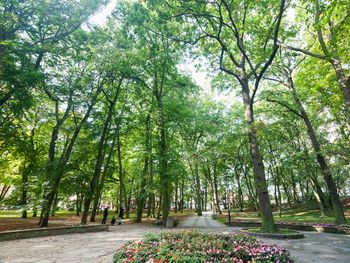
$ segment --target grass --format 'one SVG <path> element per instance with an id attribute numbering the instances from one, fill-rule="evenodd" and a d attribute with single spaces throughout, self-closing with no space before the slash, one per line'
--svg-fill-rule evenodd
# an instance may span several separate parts
<path id="1" fill-rule="evenodd" d="M 274 216 L 275 222 L 299 222 L 322 223 L 334 223 L 334 218 L 330 212 L 322 217 L 319 210 L 309 208 L 300 206 L 300 207 L 289 208 L 282 210 L 282 217 L 279 217 L 279 212 L 273 212 Z M 259 220 L 260 218 L 256 212 L 246 211 L 241 212 L 237 211 L 231 211 L 231 220 Z M 228 221 L 228 214 L 226 210 L 223 214 L 218 217 L 219 222 L 224 222 Z M 346 211 L 346 217 L 348 222 L 350 222 L 350 211 Z"/>
<path id="2" fill-rule="evenodd" d="M 0 210 L 0 218 L 12 218 L 21 217 L 21 211 L 19 210 Z M 32 213 L 28 213 L 28 216 L 32 216 Z"/>

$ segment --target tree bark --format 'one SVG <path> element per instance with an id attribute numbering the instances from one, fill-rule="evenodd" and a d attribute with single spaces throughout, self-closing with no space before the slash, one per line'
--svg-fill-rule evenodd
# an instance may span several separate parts
<path id="1" fill-rule="evenodd" d="M 178 187 L 179 189 L 178 180 L 175 184 L 175 202 L 174 202 L 175 204 L 174 209 L 174 213 L 177 213 L 178 211 L 178 197 L 179 199 L 178 192 Z"/>
<path id="2" fill-rule="evenodd" d="M 90 218 L 90 222 L 95 222 L 95 218 L 97 210 L 98 209 L 101 198 L 106 176 L 109 171 L 110 164 L 112 157 L 113 153 L 114 155 L 114 150 L 116 139 L 117 128 L 114 133 L 113 136 L 112 144 L 106 161 L 104 167 L 102 175 L 99 183 L 98 184 L 95 196 L 94 197 L 92 209 Z"/>
<path id="3" fill-rule="evenodd" d="M 254 114 L 249 93 L 248 81 L 246 79 L 242 84 L 242 89 L 243 99 L 245 111 L 245 117 L 247 122 L 248 128 L 248 135 L 251 155 L 253 166 L 254 175 L 257 194 L 258 198 L 262 222 L 262 231 L 267 232 L 272 232 L 276 230 L 276 228 L 273 217 L 270 201 L 267 185 L 265 173 L 264 166 L 261 156 L 258 144 L 258 140 L 256 132 L 256 128 L 254 126 Z"/>
<path id="4" fill-rule="evenodd" d="M 51 217 L 54 217 L 55 215 L 56 210 L 58 202 L 58 192 L 56 192 L 53 202 L 53 204 L 51 210 Z"/>
<path id="5" fill-rule="evenodd" d="M 138 197 L 137 199 L 137 203 L 136 218 L 135 222 L 139 223 L 140 222 L 142 221 L 142 216 L 147 194 L 146 190 L 147 182 L 147 177 L 149 169 L 150 146 L 150 141 L 151 137 L 150 130 L 150 114 L 148 114 L 145 121 L 145 148 L 144 161 L 144 165 L 143 170 L 141 176 L 142 176 L 140 184 Z"/>
<path id="6" fill-rule="evenodd" d="M 215 198 L 215 202 L 217 211 L 221 216 L 222 212 L 220 207 L 220 203 L 218 187 L 217 168 L 217 162 L 215 162 L 213 166 L 213 182 Z"/>
<path id="7" fill-rule="evenodd" d="M 294 85 L 293 80 L 291 76 L 289 76 L 288 81 L 289 86 L 291 90 L 293 98 L 298 107 L 303 120 L 307 128 L 307 132 L 309 136 L 311 142 L 316 155 L 317 162 L 320 168 L 328 190 L 332 204 L 335 215 L 335 224 L 345 224 L 346 220 L 340 200 L 337 188 L 330 169 L 329 168 L 325 158 L 322 153 L 321 148 L 314 129 L 308 116 L 299 98 Z"/>
<path id="8" fill-rule="evenodd" d="M 243 210 L 243 194 L 241 184 L 240 175 L 238 169 L 235 169 L 235 176 L 237 184 L 237 194 L 239 210 L 241 213 Z"/>
<path id="9" fill-rule="evenodd" d="M 20 216 L 24 219 L 27 218 L 27 205 L 28 187 L 28 171 L 27 166 L 26 168 L 24 164 L 24 167 L 22 173 L 22 179 L 21 200 L 22 212 L 22 216 Z"/>
<path id="10" fill-rule="evenodd" d="M 199 171 L 198 166 L 199 166 L 197 156 L 194 156 L 194 160 L 193 169 L 195 182 L 196 188 L 196 202 L 197 206 L 196 207 L 197 211 L 196 211 L 198 216 L 202 216 L 202 203 L 201 188 L 201 184 L 199 175 Z"/>
<path id="11" fill-rule="evenodd" d="M 167 218 L 169 214 L 170 206 L 171 187 L 171 181 L 168 174 L 167 169 L 168 164 L 167 163 L 167 155 L 166 134 L 165 119 L 162 99 L 160 94 L 156 94 L 157 103 L 158 107 L 159 115 L 159 133 L 160 131 L 159 138 L 160 136 L 159 143 L 159 170 L 160 180 L 162 195 L 162 213 L 163 225 L 166 225 Z"/>
<path id="12" fill-rule="evenodd" d="M 106 138 L 109 132 L 110 128 L 115 105 L 117 101 L 122 80 L 121 78 L 118 85 L 118 89 L 112 101 L 109 101 L 107 118 L 104 123 L 103 128 L 98 147 L 98 151 L 97 156 L 94 172 L 89 185 L 89 189 L 85 196 L 84 203 L 83 211 L 81 221 L 83 225 L 87 224 L 87 220 L 88 214 L 93 197 L 98 194 L 97 192 L 101 173 L 101 169 L 105 158 L 106 148 L 107 143 Z M 94 216 L 92 216 L 93 221 L 94 220 Z"/>
<path id="13" fill-rule="evenodd" d="M 82 128 L 86 122 L 96 102 L 99 95 L 102 90 L 102 85 L 99 85 L 91 100 L 91 104 L 89 105 L 87 110 L 84 116 L 81 120 L 78 125 L 74 130 L 73 135 L 68 144 L 67 148 L 61 157 L 59 163 L 57 167 L 53 172 L 54 174 L 53 179 L 48 182 L 47 188 L 49 191 L 44 196 L 43 204 L 42 206 L 42 210 L 39 223 L 40 227 L 47 227 L 49 219 L 49 214 L 55 194 L 56 194 L 60 181 L 65 171 L 67 164 L 69 160 L 75 143 Z"/>
<path id="14" fill-rule="evenodd" d="M 4 185 L 3 184 L 0 194 L 0 203 L 4 198 L 5 200 L 5 197 L 7 193 L 11 187 L 12 186 Z"/>
<path id="15" fill-rule="evenodd" d="M 120 204 L 118 209 L 121 209 L 123 206 L 123 199 L 124 183 L 123 168 L 121 152 L 120 132 L 118 128 L 117 137 L 117 148 L 118 166 L 118 170 L 119 188 L 119 204 Z M 124 205 L 126 205 L 125 203 Z M 125 201 L 126 203 L 126 200 Z"/>

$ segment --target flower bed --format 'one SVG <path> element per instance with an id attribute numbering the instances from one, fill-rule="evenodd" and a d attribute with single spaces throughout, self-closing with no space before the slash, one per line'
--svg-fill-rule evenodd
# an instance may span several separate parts
<path id="1" fill-rule="evenodd" d="M 276 245 L 267 245 L 257 240 L 253 237 L 241 234 L 224 235 L 203 233 L 192 231 L 180 231 L 182 232 L 163 233 L 156 235 L 148 235 L 142 240 L 127 243 L 118 250 L 114 257 L 114 263 L 142 262 L 149 263 L 180 262 L 203 263 L 226 262 L 238 262 L 242 263 L 255 262 L 277 262 L 282 263 L 293 262 L 287 250 Z"/>

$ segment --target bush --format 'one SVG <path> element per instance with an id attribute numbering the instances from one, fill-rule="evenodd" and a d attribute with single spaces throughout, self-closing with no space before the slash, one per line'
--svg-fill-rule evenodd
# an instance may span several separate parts
<path id="1" fill-rule="evenodd" d="M 285 249 L 276 245 L 267 245 L 255 239 L 255 238 L 240 234 L 224 235 L 203 233 L 192 231 L 180 231 L 182 232 L 163 233 L 156 235 L 146 235 L 143 240 L 136 241 L 127 243 L 118 250 L 114 257 L 114 263 L 143 262 L 147 263 L 180 262 L 188 262 L 195 263 L 203 262 L 207 263 L 222 262 L 240 262 L 244 263 L 273 262 L 285 263 L 289 262 L 293 262 L 290 257 L 289 252 Z"/>

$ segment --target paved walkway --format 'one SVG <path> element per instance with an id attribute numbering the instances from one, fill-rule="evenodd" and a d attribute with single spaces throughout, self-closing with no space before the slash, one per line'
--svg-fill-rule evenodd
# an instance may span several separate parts
<path id="1" fill-rule="evenodd" d="M 302 263 L 310 263 L 314 262 L 321 263 L 350 263 L 350 235 L 334 234 L 311 232 L 303 232 L 305 236 L 303 239 L 293 240 L 282 240 L 262 239 L 266 243 L 274 243 L 280 246 L 284 247 L 290 251 L 291 255 L 295 261 L 295 263 L 301 262 Z"/>
<path id="2" fill-rule="evenodd" d="M 102 232 L 79 234 L 74 234 L 35 238 L 2 242 L 0 242 L 0 263 L 65 263 L 69 262 L 74 263 L 111 263 L 116 249 L 127 241 L 132 240 L 136 240 L 142 238 L 145 233 L 158 233 L 162 228 L 150 225 L 138 224 L 131 225 L 111 226 L 109 232 Z"/>
<path id="3" fill-rule="evenodd" d="M 180 222 L 179 227 L 188 228 L 210 228 L 208 229 L 215 228 L 213 229 L 218 228 L 226 227 L 225 225 L 218 221 L 212 219 L 212 213 L 210 212 L 203 212 L 203 215 L 201 216 L 195 216 L 187 218 L 185 221 Z"/>
<path id="4" fill-rule="evenodd" d="M 111 263 L 115 250 L 125 242 L 131 240 L 136 240 L 142 238 L 145 233 L 157 233 L 163 229 L 160 227 L 141 224 L 130 224 L 132 225 L 112 226 L 109 232 L 104 232 L 80 234 L 65 235 L 41 238 L 36 238 L 3 242 L 0 242 L 0 263 L 64 263 L 68 262 L 77 263 Z M 267 243 L 274 243 L 287 248 L 290 252 L 296 263 L 310 263 L 314 262 L 321 263 L 350 263 L 350 236 L 335 234 L 331 234 L 311 232 L 304 232 L 306 238 L 298 240 L 280 240 L 262 239 Z M 239 228 L 228 227 L 215 220 L 211 220 L 211 214 L 207 213 L 200 217 L 191 217 L 181 223 L 179 227 L 173 230 L 193 228 L 200 229 L 204 231 L 226 234 L 239 231 Z"/>

